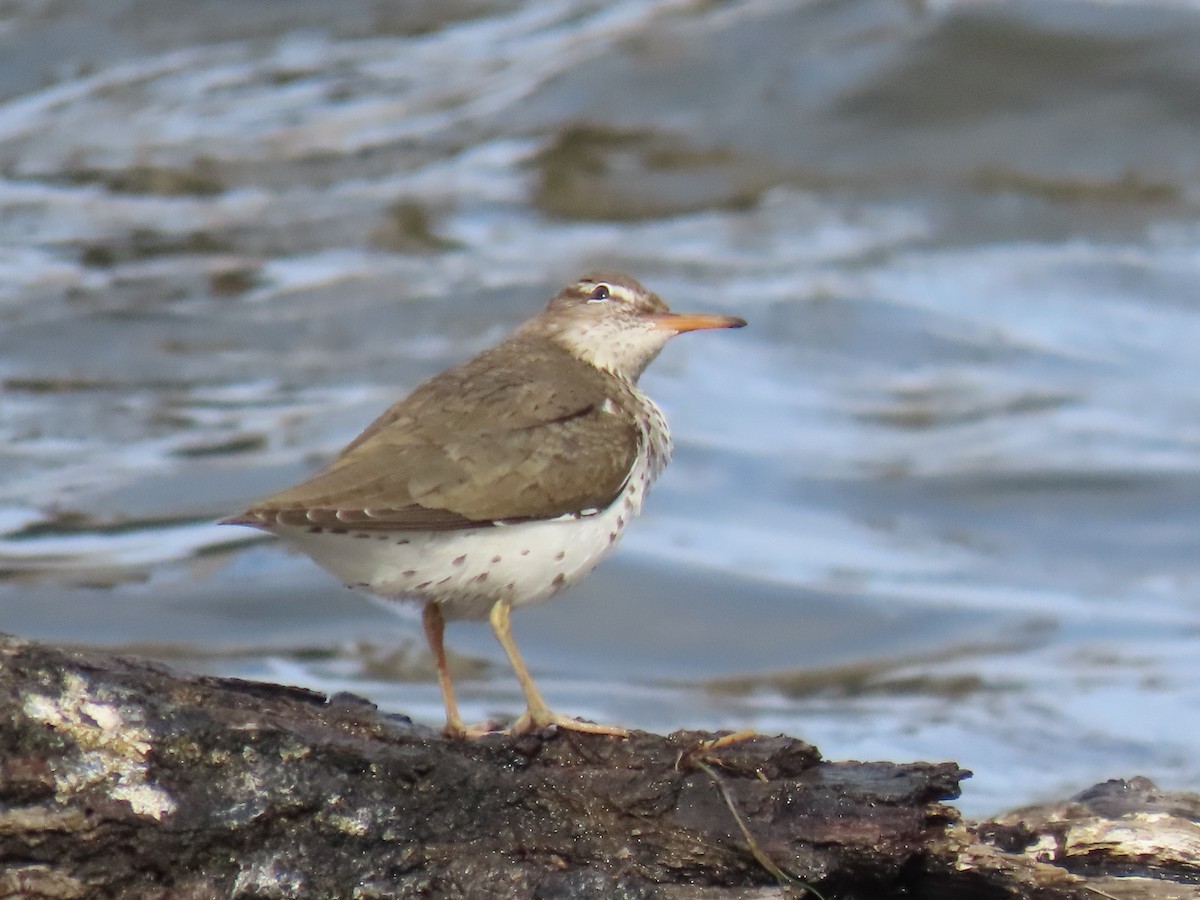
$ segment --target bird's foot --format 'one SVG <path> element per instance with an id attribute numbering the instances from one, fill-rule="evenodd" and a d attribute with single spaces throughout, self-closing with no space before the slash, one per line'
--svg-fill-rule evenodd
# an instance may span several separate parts
<path id="1" fill-rule="evenodd" d="M 586 721 L 557 714 L 548 709 L 537 710 L 527 709 L 511 727 L 509 733 L 515 735 L 529 734 L 552 726 L 562 729 L 592 734 L 598 734 L 619 737 L 628 737 L 629 731 L 624 727 Z"/>
<path id="2" fill-rule="evenodd" d="M 732 745 L 753 739 L 760 736 L 757 732 L 751 729 L 746 729 L 713 739 L 702 741 L 690 748 L 679 753 L 675 766 L 676 770 L 707 763 L 723 764 L 721 760 L 714 752 Z"/>
<path id="3" fill-rule="evenodd" d="M 760 735 L 752 729 L 745 729 L 710 740 L 701 742 L 697 749 L 701 753 L 708 753 L 738 743 L 750 740 Z"/>
<path id="4" fill-rule="evenodd" d="M 474 740 L 501 730 L 498 724 L 491 721 L 470 725 L 465 724 L 461 719 L 447 721 L 442 733 L 448 739 Z"/>

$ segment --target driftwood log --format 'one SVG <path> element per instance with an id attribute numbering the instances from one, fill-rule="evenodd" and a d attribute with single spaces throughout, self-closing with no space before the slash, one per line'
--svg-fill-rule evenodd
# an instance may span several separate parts
<path id="1" fill-rule="evenodd" d="M 382 898 L 386 897 L 651 898 L 901 897 L 956 898 L 1193 897 L 1200 891 L 1200 797 L 1162 794 L 1146 781 L 1108 782 L 1060 806 L 1026 810 L 988 823 L 964 824 L 950 805 L 965 774 L 955 764 L 827 762 L 809 744 L 783 737 L 751 736 L 720 743 L 718 735 L 636 733 L 627 740 L 565 732 L 453 742 L 358 698 L 250 682 L 181 675 L 153 662 L 58 649 L 0 635 L 0 898 Z"/>

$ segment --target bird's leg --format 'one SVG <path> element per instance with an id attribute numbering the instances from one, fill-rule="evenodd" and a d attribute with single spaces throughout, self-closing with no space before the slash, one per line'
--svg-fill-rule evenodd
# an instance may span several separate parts
<path id="1" fill-rule="evenodd" d="M 444 630 L 444 618 L 438 603 L 427 602 L 423 610 L 422 620 L 426 639 L 435 659 L 439 684 L 443 699 L 446 716 L 446 724 L 442 732 L 449 738 L 474 738 L 489 733 L 492 729 L 485 724 L 478 726 L 467 726 L 460 716 L 445 654 L 443 638 Z"/>
<path id="2" fill-rule="evenodd" d="M 506 653 L 526 699 L 527 709 L 509 731 L 514 734 L 524 734 L 553 725 L 562 728 L 576 731 L 625 737 L 629 732 L 620 726 L 608 725 L 587 722 L 557 714 L 550 710 L 535 684 L 512 638 L 510 621 L 511 611 L 511 601 L 506 598 L 494 603 L 490 615 L 490 620 L 494 633 Z"/>

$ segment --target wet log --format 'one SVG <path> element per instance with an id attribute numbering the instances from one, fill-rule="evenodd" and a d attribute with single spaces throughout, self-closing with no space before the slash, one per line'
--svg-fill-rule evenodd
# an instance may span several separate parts
<path id="1" fill-rule="evenodd" d="M 1110 883 L 1136 866 L 1145 884 L 1178 888 L 1200 858 L 1194 846 L 1155 863 L 1102 848 L 1056 855 L 1064 840 L 1078 850 L 1082 833 L 1063 832 L 1060 811 L 966 826 L 948 804 L 966 773 L 953 764 L 828 762 L 803 741 L 782 737 L 636 733 L 628 739 L 554 732 L 518 737 L 497 734 L 475 741 L 451 741 L 400 716 L 383 715 L 363 699 L 253 682 L 184 675 L 149 661 L 64 650 L 0 635 L 0 897 L 63 898 L 360 897 L 698 898 L 851 897 L 1096 897 L 1089 886 L 1103 878 L 1108 896 L 1172 897 L 1118 893 Z M 1195 808 L 1132 782 L 1102 803 L 1077 799 L 1071 809 L 1089 817 L 1088 834 L 1102 834 L 1094 819 L 1132 814 L 1111 798 L 1154 795 L 1154 813 L 1174 823 L 1174 838 L 1196 826 Z"/>

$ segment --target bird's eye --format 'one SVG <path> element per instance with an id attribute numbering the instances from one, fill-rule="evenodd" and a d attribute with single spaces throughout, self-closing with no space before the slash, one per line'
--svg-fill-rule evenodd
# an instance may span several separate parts
<path id="1" fill-rule="evenodd" d="M 605 284 L 600 284 L 595 287 L 590 294 L 588 302 L 603 302 L 611 299 L 611 294 L 609 286 Z"/>

